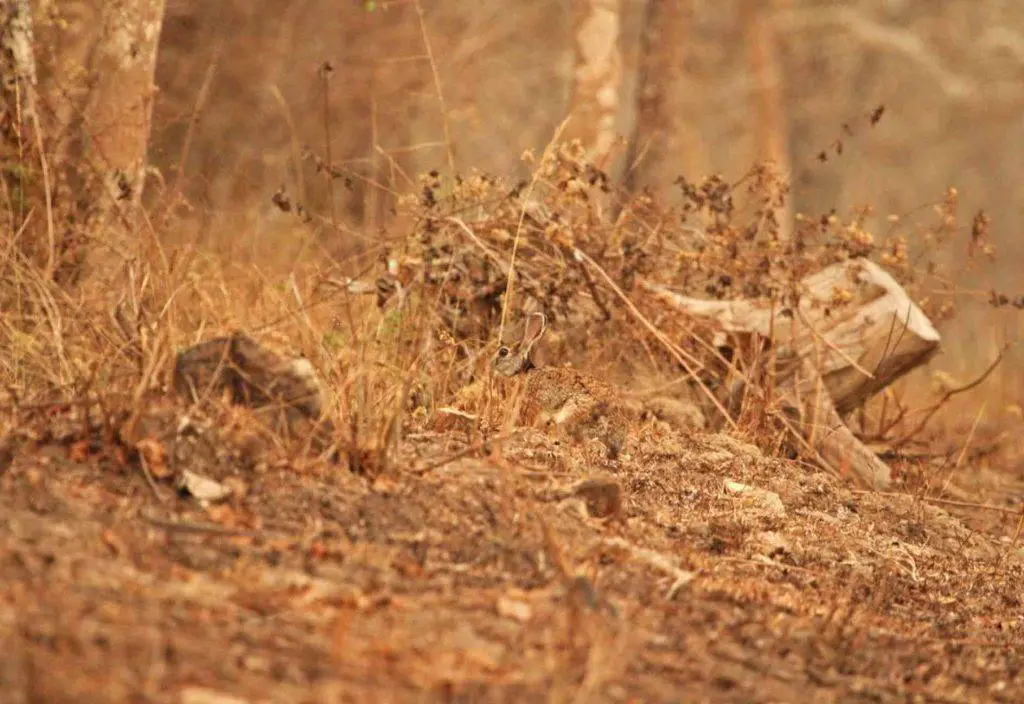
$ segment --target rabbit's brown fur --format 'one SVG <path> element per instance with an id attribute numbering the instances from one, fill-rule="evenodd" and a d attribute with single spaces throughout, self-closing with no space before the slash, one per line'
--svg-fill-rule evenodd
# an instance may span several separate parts
<path id="1" fill-rule="evenodd" d="M 520 417 L 521 422 L 531 424 L 540 423 L 557 425 L 575 438 L 600 440 L 608 449 L 609 456 L 616 457 L 626 444 L 629 425 L 629 415 L 614 387 L 596 377 L 571 368 L 557 367 L 536 368 L 531 357 L 534 346 L 546 331 L 546 317 L 541 313 L 534 313 L 527 317 L 522 336 L 511 344 L 500 347 L 493 363 L 494 373 L 509 377 L 522 376 L 524 380 L 523 400 Z"/>

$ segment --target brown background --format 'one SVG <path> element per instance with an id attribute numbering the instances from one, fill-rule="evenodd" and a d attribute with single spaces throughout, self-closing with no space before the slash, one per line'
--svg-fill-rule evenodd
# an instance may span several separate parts
<path id="1" fill-rule="evenodd" d="M 331 158 L 352 179 L 350 189 L 336 181 L 335 208 L 350 234 L 319 234 L 325 239 L 356 237 L 388 224 L 387 198 L 368 179 L 401 193 L 420 172 L 446 165 L 441 111 L 415 6 L 380 2 L 371 11 L 361 2 L 236 0 L 212 3 L 169 1 L 158 62 L 152 158 L 163 174 L 176 174 L 183 155 L 186 192 L 200 225 L 199 241 L 234 247 L 246 257 L 288 232 L 293 222 L 272 205 L 271 196 L 281 185 L 315 212 L 328 213 L 327 186 L 303 151 L 325 156 L 325 124 L 330 126 Z M 870 225 L 884 233 L 889 213 L 922 218 L 951 185 L 959 191 L 964 226 L 978 208 L 988 212 L 1000 257 L 995 269 L 961 278 L 960 317 L 946 326 L 947 344 L 940 366 L 957 376 L 982 368 L 1004 341 L 1017 339 L 1017 312 L 989 310 L 984 303 L 992 286 L 1014 298 L 1024 292 L 1017 282 L 1024 183 L 1024 32 L 1024 5 L 1014 1 L 978 0 L 935 2 L 868 0 L 845 2 L 792 1 L 778 3 L 774 15 L 795 210 L 814 214 L 871 204 L 877 213 Z M 458 169 L 513 175 L 527 173 L 519 158 L 524 149 L 541 150 L 568 112 L 573 40 L 568 1 L 437 0 L 423 3 L 425 21 L 446 105 Z M 693 130 L 673 147 L 679 173 L 694 179 L 717 170 L 736 180 L 758 157 L 752 79 L 744 34 L 744 1 L 675 2 L 688 17 L 680 36 L 663 37 L 662 47 L 679 73 L 671 76 L 671 100 Z M 622 43 L 624 78 L 618 132 L 628 138 L 634 127 L 637 67 L 646 2 L 622 0 Z M 841 138 L 844 153 L 822 164 L 815 156 Z M 325 85 L 317 70 L 327 60 L 333 65 L 325 114 Z M 886 114 L 875 128 L 865 128 L 867 114 L 882 104 Z M 844 135 L 842 124 L 855 126 L 853 136 Z M 670 183 L 655 189 L 671 197 Z M 944 253 L 955 262 L 962 251 Z M 622 158 L 612 171 L 622 176 Z"/>

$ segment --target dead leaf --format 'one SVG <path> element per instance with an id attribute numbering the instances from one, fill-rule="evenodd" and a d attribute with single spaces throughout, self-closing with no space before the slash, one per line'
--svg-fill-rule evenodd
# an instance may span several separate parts
<path id="1" fill-rule="evenodd" d="M 104 544 L 111 552 L 115 556 L 119 556 L 125 553 L 125 548 L 124 544 L 120 539 L 113 531 L 107 529 L 101 532 L 101 539 Z"/>
<path id="2" fill-rule="evenodd" d="M 89 456 L 89 442 L 86 440 L 80 440 L 75 442 L 69 447 L 68 454 L 70 460 L 74 462 L 85 462 Z"/>
<path id="3" fill-rule="evenodd" d="M 164 479 L 170 476 L 172 473 L 167 464 L 167 454 L 164 444 L 153 438 L 145 438 L 136 444 L 135 448 L 147 464 L 149 470 L 153 477 L 159 479 Z"/>

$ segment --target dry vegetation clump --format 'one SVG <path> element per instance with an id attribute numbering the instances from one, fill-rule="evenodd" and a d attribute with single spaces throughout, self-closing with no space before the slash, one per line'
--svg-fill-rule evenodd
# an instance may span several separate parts
<path id="1" fill-rule="evenodd" d="M 619 384 L 639 418 L 667 422 L 683 428 L 729 427 L 775 451 L 787 442 L 770 361 L 785 356 L 785 341 L 733 337 L 666 306 L 652 291 L 655 286 L 710 300 L 755 300 L 783 318 L 799 305 L 804 277 L 830 264 L 862 256 L 882 261 L 936 319 L 951 316 L 954 274 L 943 275 L 930 256 L 937 246 L 959 236 L 956 191 L 936 207 L 938 222 L 929 226 L 898 222 L 881 238 L 864 230 L 865 208 L 846 221 L 834 213 L 814 218 L 799 216 L 793 233 L 783 233 L 776 216 L 789 194 L 769 166 L 758 167 L 732 185 L 716 175 L 697 184 L 679 178 L 683 205 L 665 210 L 650 195 L 622 196 L 600 169 L 584 160 L 579 142 L 554 142 L 540 157 L 524 154 L 533 175 L 515 184 L 476 171 L 464 176 L 422 175 L 418 192 L 401 197 L 395 225 L 350 260 L 325 266 L 312 245 L 287 272 L 226 261 L 212 254 L 163 246 L 152 229 L 139 230 L 137 253 L 125 262 L 107 291 L 62 287 L 18 247 L 8 248 L 4 266 L 4 387 L 14 405 L 105 398 L 116 392 L 136 407 L 148 391 L 168 383 L 172 355 L 191 344 L 239 329 L 309 359 L 327 391 L 315 416 L 325 415 L 354 468 L 386 468 L 406 431 L 465 425 L 478 441 L 510 430 L 512 401 L 489 384 L 490 361 L 502 334 L 533 310 L 546 314 L 551 331 L 539 355 L 542 362 L 571 365 Z M 295 218 L 298 230 L 324 227 L 325 220 L 280 191 L 273 202 Z M 983 220 L 974 220 L 969 252 L 990 254 Z M 914 415 L 889 409 L 887 433 L 896 437 Z M 829 308 L 855 304 L 850 292 L 836 288 Z M 736 378 L 745 381 L 742 399 L 733 397 Z M 171 201 L 158 211 L 167 219 Z"/>
<path id="2" fill-rule="evenodd" d="M 346 318 L 361 293 L 374 295 L 376 330 L 361 338 L 386 359 L 375 367 L 387 377 L 387 415 L 434 419 L 443 424 L 451 413 L 482 430 L 504 427 L 508 413 L 493 418 L 487 372 L 499 338 L 530 311 L 544 312 L 549 321 L 549 340 L 538 356 L 549 363 L 570 365 L 613 380 L 625 390 L 642 416 L 687 416 L 682 425 L 732 427 L 777 449 L 786 435 L 773 420 L 780 412 L 771 361 L 786 355 L 784 341 L 734 337 L 665 306 L 653 292 L 659 287 L 710 300 L 753 300 L 781 318 L 791 315 L 806 293 L 803 283 L 808 275 L 834 263 L 865 256 L 883 263 L 933 317 L 939 321 L 954 315 L 955 273 L 944 272 L 932 256 L 938 246 L 960 236 L 955 189 L 935 206 L 935 223 L 892 222 L 889 233 L 879 237 L 865 230 L 866 208 L 845 219 L 833 213 L 813 218 L 800 216 L 793 234 L 782 233 L 776 217 L 789 193 L 769 166 L 757 167 L 733 185 L 716 176 L 695 184 L 678 180 L 685 201 L 679 209 L 664 209 L 650 196 L 623 197 L 599 168 L 583 159 L 579 143 L 554 143 L 539 157 L 523 155 L 533 169 L 531 178 L 515 183 L 477 172 L 464 176 L 445 176 L 435 171 L 420 177 L 419 192 L 401 198 L 397 226 L 365 252 L 366 267 L 354 278 L 344 267 L 322 273 L 314 296 L 330 295 L 343 310 L 320 341 L 347 342 L 359 338 Z M 826 314 L 840 316 L 843 308 L 858 304 L 852 290 L 834 289 Z M 984 226 L 972 229 L 969 251 L 976 256 L 992 254 Z M 730 379 L 746 381 L 740 403 L 729 403 Z M 345 372 L 335 366 L 332 387 L 345 386 Z M 893 424 L 886 430 L 894 437 L 909 426 Z M 304 211 L 286 199 L 289 210 Z"/>
<path id="3" fill-rule="evenodd" d="M 521 181 L 457 167 L 488 152 L 502 172 L 562 108 L 532 95 L 561 92 L 559 49 L 569 19 L 541 2 L 507 22 L 504 3 L 422 3 L 418 0 L 316 7 L 294 2 L 283 13 L 262 13 L 254 3 L 170 4 L 162 96 L 70 49 L 63 33 L 124 24 L 123 13 L 141 2 L 47 9 L 37 27 L 38 65 L 66 69 L 74 90 L 33 80 L 11 45 L 0 42 L 0 62 L 15 67 L 0 81 L 0 701 L 1023 701 L 1021 454 L 995 457 L 1011 432 L 973 421 L 966 435 L 926 435 L 951 399 L 986 380 L 942 383 L 935 404 L 888 386 L 880 397 L 833 414 L 900 471 L 892 492 L 855 490 L 795 429 L 783 379 L 808 348 L 776 331 L 806 318 L 840 318 L 861 304 L 859 280 L 820 297 L 807 278 L 827 266 L 869 258 L 886 268 L 935 322 L 955 314 L 962 270 L 983 266 L 993 253 L 983 212 L 964 231 L 958 193 L 871 232 L 872 210 L 789 216 L 790 188 L 771 163 L 731 181 L 720 175 L 673 183 L 675 207 L 652 191 L 625 192 L 611 166 L 614 153 L 593 159 L 563 124 L 543 153 L 523 152 Z M 772 313 L 768 334 L 730 329 L 667 304 L 665 291 L 711 302 L 752 303 Z M 549 396 L 577 399 L 578 426 L 539 411 L 520 361 L 534 359 L 570 385 Z M 515 77 L 523 97 L 494 101 L 494 113 L 517 104 L 496 123 L 478 106 L 512 89 L 471 66 L 485 56 L 504 56 L 498 75 Z M 543 321 L 516 364 L 494 365 L 500 345 L 526 341 L 528 320 Z M 632 177 L 658 143 L 636 138 L 623 182 L 649 183 Z M 152 104 L 164 100 L 168 134 L 149 141 Z M 279 32 L 274 50 L 230 61 Z M 727 97 L 697 90 L 701 113 Z M 992 293 L 991 305 L 1024 307 L 1024 299 Z M 411 166 L 431 159 L 448 165 L 417 177 Z M 136 23 L 155 63 L 157 35 Z M 487 134 L 467 140 L 468 124 L 481 119 Z M 250 207 L 249 192 L 266 188 L 262 210 Z M 940 258 L 951 246 L 966 253 L 954 265 Z M 325 61 L 320 41 L 338 44 L 340 53 Z M 709 87 L 727 76 L 708 61 Z M 162 168 L 145 168 L 147 143 Z"/>
<path id="4" fill-rule="evenodd" d="M 912 256 L 900 234 L 876 242 L 855 219 L 803 219 L 790 237 L 780 232 L 774 213 L 787 194 L 766 167 L 738 182 L 679 183 L 687 202 L 669 211 L 645 194 L 626 200 L 572 143 L 553 145 L 536 160 L 531 178 L 515 185 L 487 175 L 423 176 L 420 190 L 401 200 L 395 224 L 348 262 L 323 263 L 315 242 L 284 271 L 163 243 L 158 227 L 134 230 L 136 247 L 102 287 L 60 282 L 12 230 L 2 261 L 3 333 L 0 337 L 4 439 L 0 447 L 0 574 L 5 575 L 0 637 L 16 654 L 0 670 L 0 686 L 45 700 L 143 698 L 159 701 L 220 691 L 280 701 L 405 698 L 495 700 L 833 699 L 864 695 L 880 701 L 904 700 L 912 694 L 1021 692 L 1006 674 L 1021 671 L 1019 629 L 1007 617 L 1022 570 L 1020 551 L 977 534 L 926 502 L 853 492 L 829 474 L 772 456 L 783 438 L 764 361 L 774 341 L 739 342 L 661 305 L 648 283 L 714 299 L 758 298 L 783 314 L 801 298 L 800 279 L 821 266 L 860 255 L 881 259 L 913 290 L 926 284 L 935 305 L 937 272 Z M 556 335 L 544 352 L 548 365 L 565 363 L 617 383 L 637 414 L 626 450 L 616 458 L 543 428 L 517 427 L 516 398 L 504 398 L 488 372 L 498 340 L 529 311 L 543 311 Z M 756 390 L 737 412 L 722 401 L 729 374 L 754 376 Z M 955 194 L 951 193 L 927 239 L 956 235 Z M 274 197 L 304 227 L 323 227 L 324 221 L 281 192 Z M 278 372 L 263 378 L 244 372 L 253 366 Z M 729 432 L 693 433 L 707 423 Z M 837 289 L 834 306 L 850 304 Z"/>

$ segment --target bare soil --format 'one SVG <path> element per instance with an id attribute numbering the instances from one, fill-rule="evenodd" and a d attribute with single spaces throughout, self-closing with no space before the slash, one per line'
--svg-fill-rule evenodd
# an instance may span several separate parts
<path id="1" fill-rule="evenodd" d="M 988 512 L 972 526 L 931 501 L 854 491 L 837 479 L 798 463 L 767 458 L 754 447 L 724 435 L 684 435 L 656 425 L 637 429 L 626 452 L 613 462 L 595 448 L 531 430 L 479 453 L 461 430 L 411 432 L 403 441 L 400 461 L 369 476 L 352 473 L 344 464 L 300 460 L 301 446 L 264 433 L 247 412 L 229 408 L 187 409 L 156 396 L 140 421 L 87 419 L 76 409 L 40 409 L 8 433 L 0 455 L 0 702 L 366 702 L 370 701 L 785 702 L 1024 701 L 1021 595 L 1024 555 L 1011 538 L 1018 518 L 1009 512 Z M 226 502 L 205 506 L 172 484 L 184 468 L 220 482 L 234 493 Z"/>

